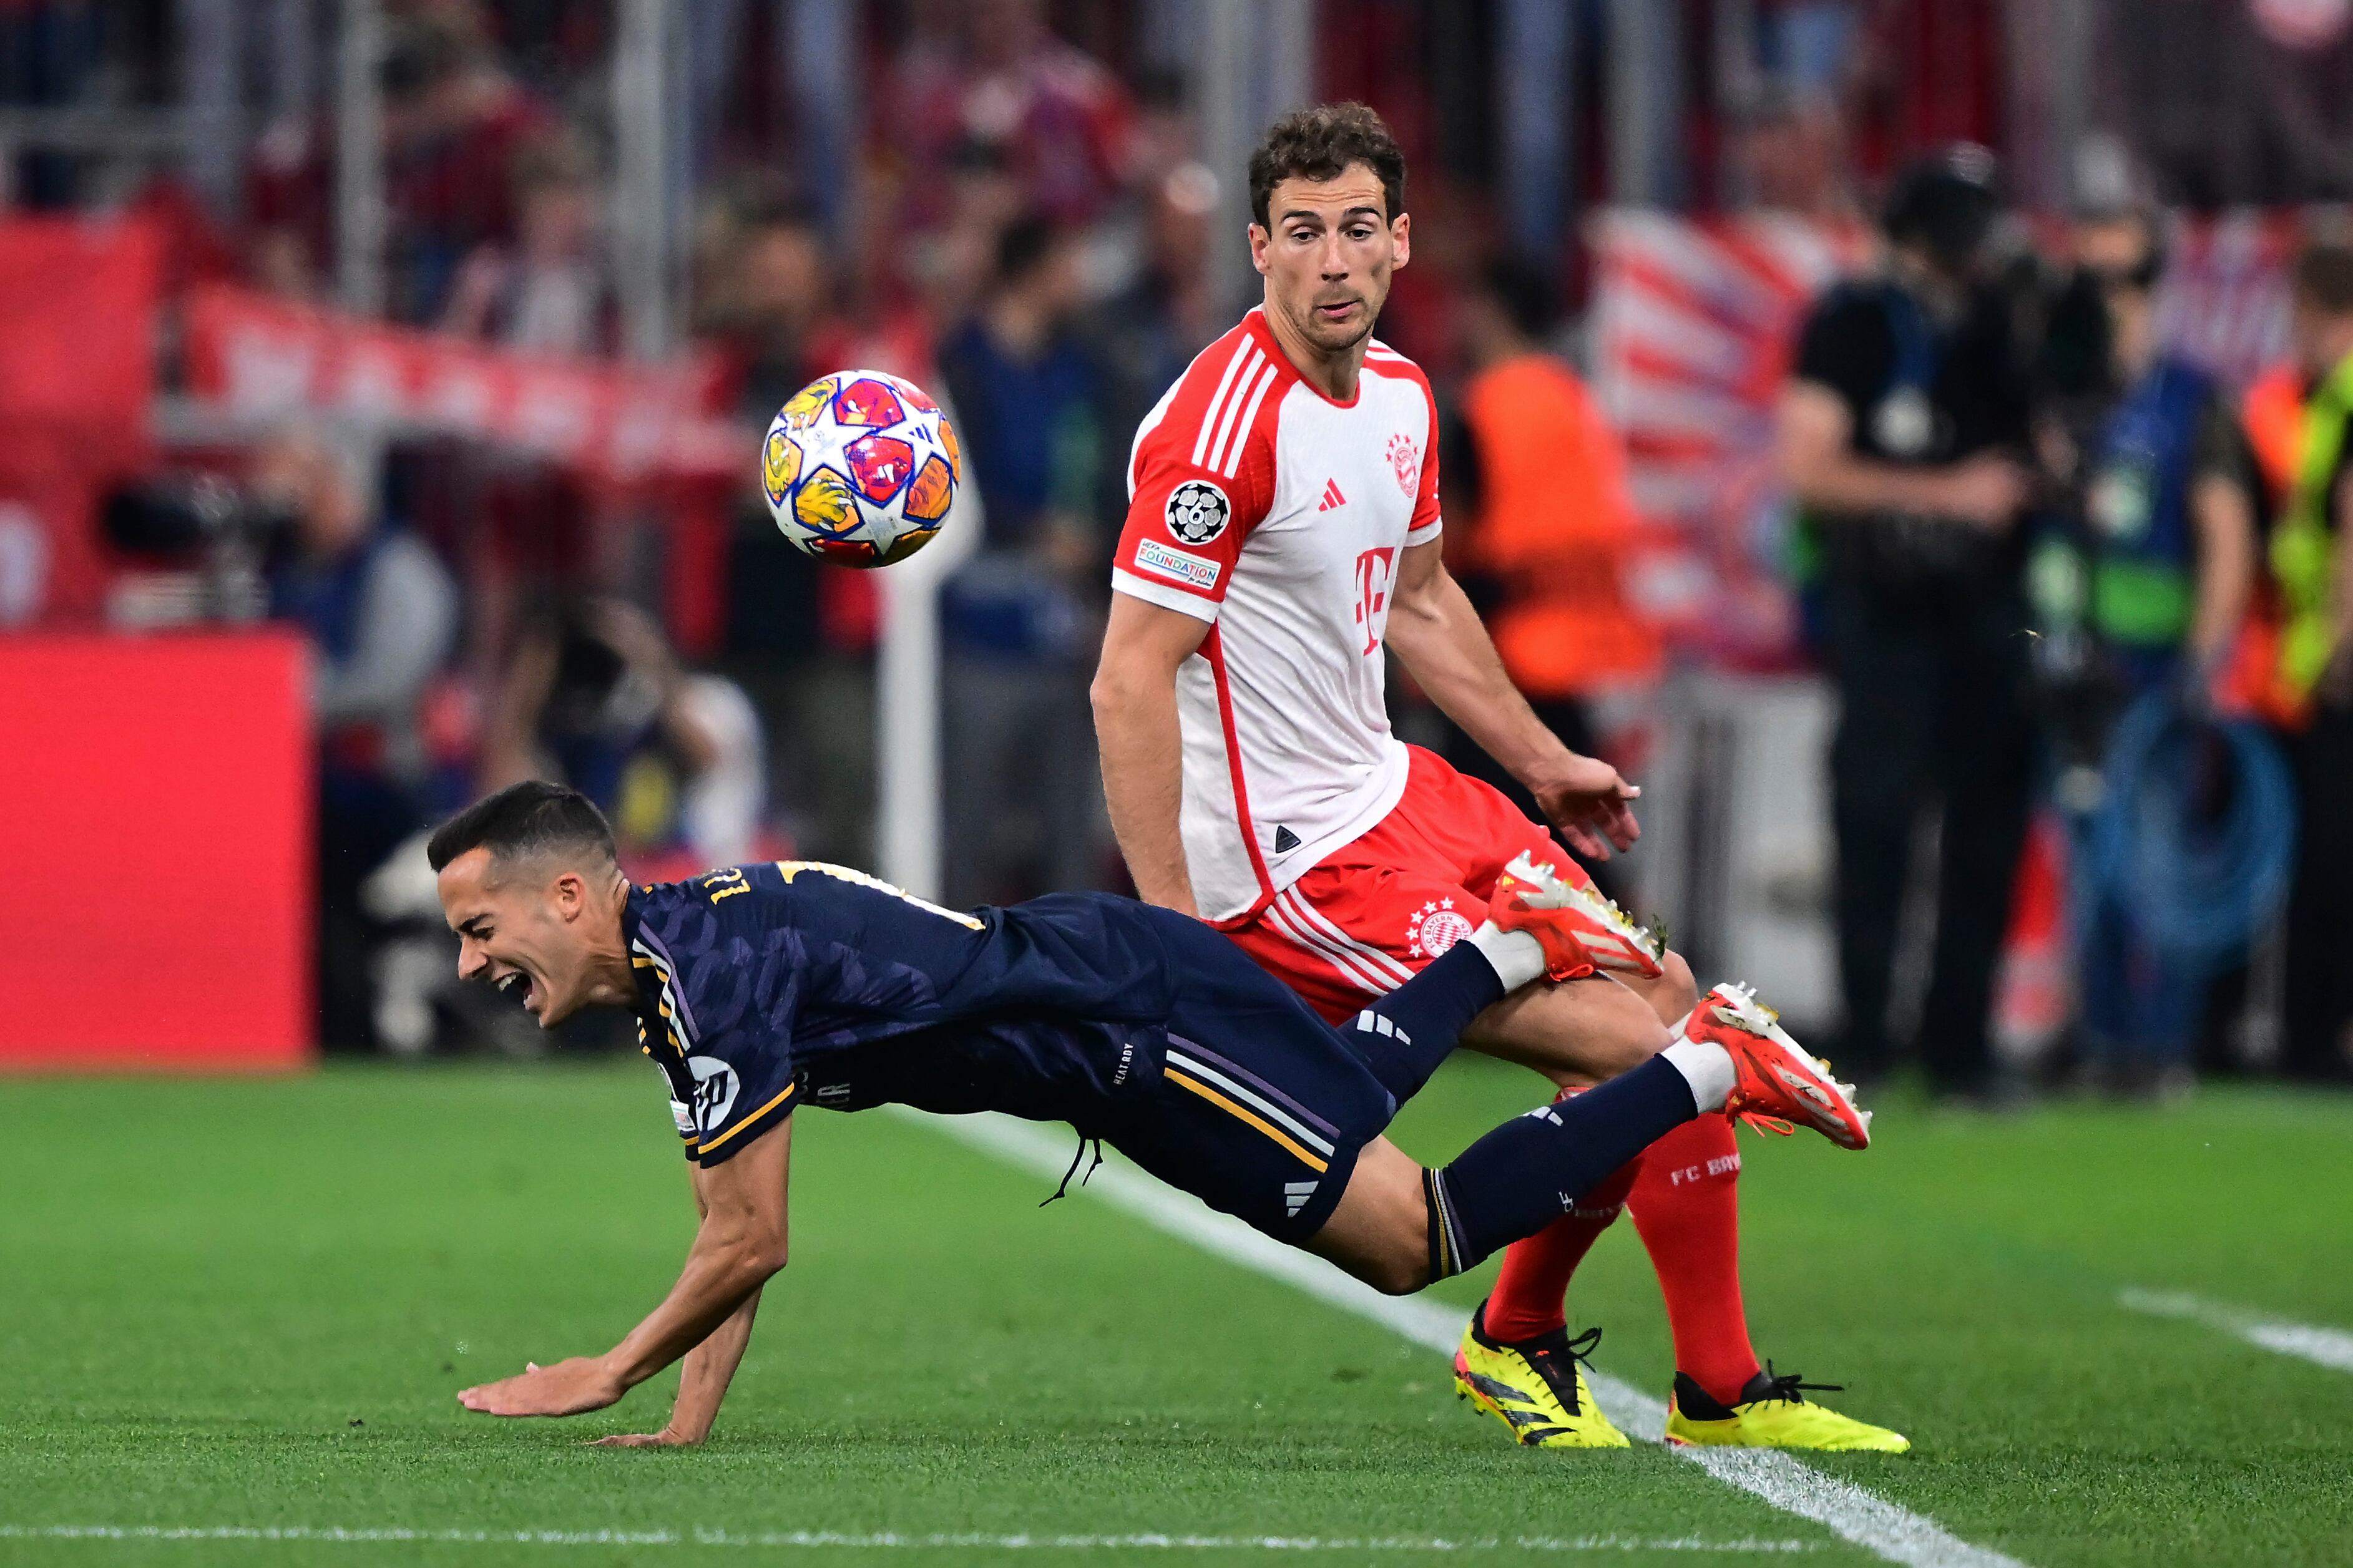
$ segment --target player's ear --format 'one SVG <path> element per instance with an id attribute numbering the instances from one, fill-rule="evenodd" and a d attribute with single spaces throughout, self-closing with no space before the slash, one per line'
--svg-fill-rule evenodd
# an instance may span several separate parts
<path id="1" fill-rule="evenodd" d="M 586 883 L 577 871 L 565 870 L 558 873 L 551 889 L 558 916 L 567 921 L 577 919 L 586 907 Z"/>
<path id="2" fill-rule="evenodd" d="M 1248 226 L 1247 231 L 1253 268 L 1263 276 L 1268 270 L 1266 256 L 1271 238 L 1270 230 L 1253 221 Z"/>
<path id="3" fill-rule="evenodd" d="M 1409 264 L 1410 253 L 1410 214 L 1401 213 L 1389 222 L 1394 246 L 1392 267 L 1398 268 Z"/>

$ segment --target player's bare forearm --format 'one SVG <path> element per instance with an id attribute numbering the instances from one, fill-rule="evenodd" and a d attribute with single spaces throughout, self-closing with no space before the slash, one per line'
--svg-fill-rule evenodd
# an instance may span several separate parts
<path id="1" fill-rule="evenodd" d="M 1438 707 L 1513 775 L 1524 779 L 1566 759 L 1569 751 L 1540 721 L 1510 679 L 1474 607 L 1438 556 L 1435 542 L 1409 550 L 1393 602 L 1387 634 L 1388 644 Z"/>
<path id="2" fill-rule="evenodd" d="M 596 1447 L 680 1447 L 699 1445 L 707 1438 L 733 1376 L 747 1348 L 762 1294 L 756 1289 L 684 1358 L 681 1385 L 670 1417 L 659 1432 L 644 1434 L 617 1435 L 596 1440 Z"/>
<path id="3" fill-rule="evenodd" d="M 700 1345 L 744 1304 L 787 1260 L 786 1186 L 791 1124 L 789 1119 L 766 1131 L 728 1162 L 698 1172 L 697 1192 L 703 1214 L 685 1267 L 668 1298 L 606 1357 L 624 1389 L 647 1380 Z"/>
<path id="4" fill-rule="evenodd" d="M 710 1334 L 687 1355 L 679 1394 L 669 1428 L 687 1442 L 701 1442 L 708 1434 L 747 1348 L 763 1292 L 757 1288 Z"/>
<path id="5" fill-rule="evenodd" d="M 1208 624 L 1124 595 L 1114 595 L 1101 661 L 1091 690 L 1106 800 L 1113 830 L 1140 898 L 1189 914 L 1198 914 L 1181 838 L 1182 743 L 1176 689 L 1176 669 L 1206 637 Z"/>
<path id="6" fill-rule="evenodd" d="M 460 1393 L 460 1402 L 472 1411 L 501 1415 L 565 1415 L 606 1407 L 701 1344 L 743 1307 L 786 1262 L 788 1163 L 791 1122 L 788 1118 L 755 1138 L 731 1160 L 703 1172 L 697 1190 L 704 1212 L 681 1276 L 660 1305 L 605 1356 L 574 1358 Z"/>

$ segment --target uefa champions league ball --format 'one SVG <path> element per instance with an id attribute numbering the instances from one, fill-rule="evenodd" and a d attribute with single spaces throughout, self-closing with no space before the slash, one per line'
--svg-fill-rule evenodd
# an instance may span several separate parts
<path id="1" fill-rule="evenodd" d="M 951 509 L 961 477 L 959 442 L 937 404 L 913 383 L 877 370 L 848 370 L 819 378 L 793 396 L 773 420 L 763 445 L 763 485 L 773 517 L 784 536 L 805 553 L 853 567 L 881 567 L 907 558 L 936 534 Z"/>

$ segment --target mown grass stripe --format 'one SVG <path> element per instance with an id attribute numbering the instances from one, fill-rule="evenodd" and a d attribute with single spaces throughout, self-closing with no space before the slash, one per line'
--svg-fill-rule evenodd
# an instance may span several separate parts
<path id="1" fill-rule="evenodd" d="M 2212 1301 L 2184 1292 L 2164 1292 L 2128 1288 L 2119 1293 L 2118 1304 L 2130 1311 L 2197 1322 L 2268 1351 L 2339 1371 L 2353 1373 L 2353 1332 L 2290 1320 Z"/>
<path id="2" fill-rule="evenodd" d="M 501 1531 L 386 1527 L 47 1525 L 0 1525 L 0 1541 L 235 1542 L 345 1544 L 375 1543 L 887 1550 L 1208 1551 L 1468 1553 L 1503 1552 L 1550 1553 L 1629 1552 L 1789 1554 L 1814 1550 L 1810 1542 L 1754 1538 L 1717 1541 L 1694 1537 L 1650 1538 L 1614 1535 L 1569 1537 L 1303 1536 L 1162 1533 L 1056 1533 L 666 1531 Z"/>
<path id="3" fill-rule="evenodd" d="M 1419 1297 L 1386 1297 L 1309 1254 L 1287 1247 L 1124 1166 L 1105 1164 L 1085 1190 L 1155 1226 L 1226 1259 L 1293 1286 L 1328 1304 L 1379 1323 L 1417 1343 L 1451 1357 L 1468 1321 L 1459 1310 Z M 1887 1561 L 1919 1568 L 2025 1568 L 2016 1558 L 1957 1539 L 1931 1520 L 1812 1468 L 1783 1451 L 1678 1447 L 1670 1451 L 1779 1510 L 1810 1520 Z M 902 1112 L 976 1148 L 1053 1180 L 1063 1169 L 1068 1149 L 1039 1126 L 996 1114 L 954 1117 Z M 1629 1436 L 1662 1442 L 1665 1405 L 1621 1380 L 1596 1372 L 1588 1381 L 1606 1412 Z"/>

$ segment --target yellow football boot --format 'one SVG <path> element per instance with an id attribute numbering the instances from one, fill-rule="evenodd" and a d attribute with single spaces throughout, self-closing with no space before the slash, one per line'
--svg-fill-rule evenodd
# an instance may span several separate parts
<path id="1" fill-rule="evenodd" d="M 1842 1385 L 1803 1384 L 1797 1373 L 1775 1375 L 1769 1361 L 1742 1391 L 1742 1398 L 1727 1408 L 1712 1398 L 1691 1377 L 1678 1372 L 1665 1426 L 1665 1440 L 1673 1445 L 1767 1447 L 1831 1451 L 1906 1452 L 1912 1445 L 1903 1434 L 1856 1420 L 1804 1399 L 1800 1391 L 1840 1392 Z"/>
<path id="2" fill-rule="evenodd" d="M 1593 1402 L 1579 1364 L 1599 1342 L 1598 1327 L 1570 1341 L 1565 1329 L 1509 1344 L 1486 1336 L 1483 1302 L 1468 1325 L 1454 1359 L 1457 1394 L 1500 1420 L 1521 1445 L 1544 1447 L 1627 1447 L 1630 1444 Z"/>

